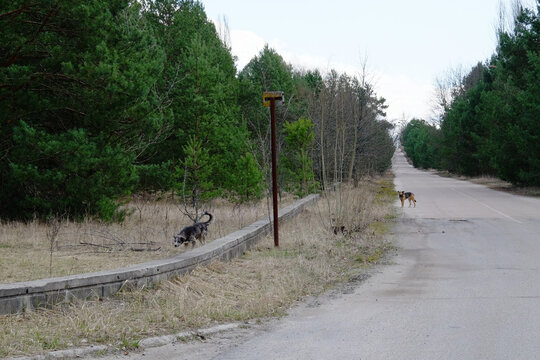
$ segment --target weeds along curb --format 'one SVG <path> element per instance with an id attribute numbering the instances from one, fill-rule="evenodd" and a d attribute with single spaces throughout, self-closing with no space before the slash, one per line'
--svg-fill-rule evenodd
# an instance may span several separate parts
<path id="1" fill-rule="evenodd" d="M 141 340 L 138 344 L 138 350 L 142 350 L 174 343 L 178 341 L 183 341 L 196 337 L 207 336 L 226 331 L 235 329 L 247 325 L 244 323 L 230 323 L 193 331 L 187 331 L 178 333 L 171 335 L 167 335 L 148 338 Z M 102 345 L 93 345 L 85 347 L 72 349 L 54 351 L 46 354 L 24 357 L 17 357 L 7 358 L 4 360 L 39 360 L 62 359 L 70 359 L 109 354 L 119 350 L 117 347 Z"/>
<path id="2" fill-rule="evenodd" d="M 156 283 L 178 275 L 186 274 L 199 265 L 205 265 L 217 260 L 226 261 L 239 256 L 264 236 L 272 231 L 271 222 L 267 219 L 257 221 L 246 227 L 202 246 L 168 259 L 156 260 L 119 269 L 23 282 L 7 284 L 0 284 L 0 314 L 16 313 L 44 306 L 52 306 L 74 298 L 83 299 L 93 297 L 103 298 L 111 295 L 124 288 L 133 288 L 150 287 Z M 306 206 L 316 201 L 320 195 L 314 194 L 300 200 L 284 208 L 279 211 L 279 221 L 285 221 L 297 215 Z"/>

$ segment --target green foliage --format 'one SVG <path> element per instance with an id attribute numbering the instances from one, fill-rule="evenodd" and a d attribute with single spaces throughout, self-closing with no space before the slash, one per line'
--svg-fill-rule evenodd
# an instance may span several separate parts
<path id="1" fill-rule="evenodd" d="M 284 124 L 284 128 L 287 135 L 286 140 L 287 144 L 291 146 L 300 149 L 307 149 L 312 143 L 314 139 L 314 135 L 313 130 L 314 125 L 310 119 L 305 117 L 301 117 L 295 122 L 287 122 Z"/>
<path id="2" fill-rule="evenodd" d="M 132 163 L 136 156 L 146 145 L 149 137 L 154 137 L 160 122 L 160 113 L 154 110 L 157 102 L 152 89 L 161 71 L 163 58 L 161 49 L 157 47 L 152 33 L 145 28 L 145 23 L 138 15 L 138 4 L 125 1 L 110 1 L 86 0 L 78 2 L 61 2 L 45 1 L 33 4 L 21 1 L 11 2 L 0 18 L 1 49 L 0 54 L 0 108 L 7 110 L 0 112 L 0 154 L 1 183 L 7 185 L 0 196 L 0 216 L 8 218 L 46 217 L 50 213 L 67 213 L 75 217 L 90 215 L 103 215 L 104 203 L 118 199 L 131 191 L 135 179 Z M 107 206 L 107 217 L 111 217 L 111 206 Z"/>
<path id="3" fill-rule="evenodd" d="M 141 192 L 153 192 L 166 191 L 174 188 L 176 180 L 174 175 L 175 173 L 173 167 L 170 162 L 165 162 L 160 164 L 143 164 L 135 166 L 137 176 L 139 180 L 136 191 Z"/>
<path id="4" fill-rule="evenodd" d="M 247 182 L 243 180 L 246 169 L 245 155 L 249 148 L 249 135 L 245 124 L 241 121 L 237 96 L 238 87 L 233 56 L 219 38 L 212 22 L 208 20 L 201 3 L 194 1 L 185 1 L 160 0 L 150 3 L 145 15 L 158 35 L 158 40 L 166 53 L 165 73 L 159 84 L 159 92 L 167 95 L 170 102 L 168 109 L 171 115 L 168 134 L 164 140 L 149 148 L 147 164 L 183 161 L 193 155 L 185 153 L 185 149 L 192 149 L 191 139 L 198 138 L 206 154 L 208 170 L 211 174 L 214 190 L 212 194 L 228 194 L 244 197 L 248 192 L 240 190 Z M 256 179 L 260 179 L 261 175 L 257 174 L 258 168 L 249 166 L 249 172 Z"/>
<path id="5" fill-rule="evenodd" d="M 447 113 L 444 121 L 442 127 L 443 142 L 441 151 L 443 157 L 442 166 L 449 171 L 472 176 L 483 174 L 489 174 L 494 171 L 490 168 L 488 141 L 490 129 L 489 123 L 484 120 L 485 109 L 482 103 L 482 95 L 487 88 L 487 84 L 481 81 L 463 95 L 455 99 Z"/>
<path id="6" fill-rule="evenodd" d="M 214 186 L 209 153 L 207 149 L 202 146 L 202 141 L 192 136 L 183 148 L 186 157 L 176 169 L 177 177 L 177 184 L 176 186 L 178 194 L 183 201 L 186 207 L 190 207 L 198 210 L 201 208 L 201 204 L 220 194 L 219 190 Z"/>
<path id="7" fill-rule="evenodd" d="M 297 196 L 302 197 L 316 190 L 318 186 L 315 180 L 315 176 L 312 168 L 313 162 L 310 153 L 314 139 L 313 124 L 309 118 L 303 117 L 294 122 L 286 122 L 284 125 L 284 130 L 286 134 L 285 140 L 287 149 L 286 154 L 289 156 L 283 158 L 283 164 L 289 181 L 287 185 L 291 187 Z"/>
<path id="8" fill-rule="evenodd" d="M 491 136 L 493 154 L 492 159 L 493 165 L 500 177 L 519 185 L 540 185 L 540 125 L 538 121 L 540 117 L 540 18 L 539 14 L 540 4 L 536 12 L 524 8 L 517 19 L 513 33 L 506 33 L 500 34 L 498 53 L 495 59 L 495 67 L 493 71 L 493 89 L 489 95 L 488 111 L 495 116 L 493 120 L 493 130 Z"/>
<path id="9" fill-rule="evenodd" d="M 268 133 L 270 120 L 268 110 L 262 107 L 262 94 L 266 91 L 283 91 L 286 97 L 290 97 L 294 91 L 294 86 L 291 68 L 275 50 L 266 45 L 258 55 L 251 60 L 238 75 L 240 83 L 240 102 L 244 118 L 248 120 L 249 129 L 254 136 L 263 136 Z M 277 116 L 281 121 L 285 121 L 285 107 L 276 107 L 276 112 Z"/>
<path id="10" fill-rule="evenodd" d="M 18 201 L 9 203 L 10 209 L 2 209 L 8 211 L 12 218 L 30 219 L 34 216 L 44 217 L 50 214 L 70 214 L 74 216 L 97 215 L 111 221 L 117 214 L 118 206 L 114 201 L 128 194 L 135 184 L 136 177 L 131 165 L 132 159 L 117 146 L 105 145 L 103 136 L 91 137 L 82 129 L 75 129 L 56 135 L 37 130 L 22 121 L 14 130 L 14 149 L 11 153 L 8 175 L 9 181 L 3 190 L 13 199 Z"/>
<path id="11" fill-rule="evenodd" d="M 236 170 L 234 173 L 236 176 L 232 185 L 230 188 L 232 192 L 231 195 L 232 200 L 236 201 L 241 203 L 262 198 L 264 190 L 264 183 L 262 174 L 254 157 L 251 153 L 247 152 L 238 160 Z"/>
<path id="12" fill-rule="evenodd" d="M 401 135 L 401 142 L 408 156 L 416 167 L 427 168 L 439 168 L 439 163 L 440 131 L 433 126 L 426 123 L 425 121 L 417 119 L 413 119 L 406 126 Z"/>
<path id="13" fill-rule="evenodd" d="M 0 216 L 14 218 L 68 211 L 74 216 L 95 215 L 111 218 L 117 200 L 133 189 L 135 162 L 141 175 L 137 190 L 151 191 L 171 189 L 175 174 L 173 164 L 185 158 L 184 149 L 191 136 L 200 136 L 210 157 L 209 166 L 214 175 L 215 187 L 232 193 L 236 191 L 239 168 L 245 171 L 245 157 L 249 144 L 247 128 L 240 122 L 234 62 L 229 50 L 221 41 L 199 2 L 166 0 L 147 2 L 85 0 L 74 3 L 46 1 L 34 4 L 15 0 L 0 12 L 0 107 L 7 110 L 0 112 L 0 181 L 6 185 L 0 195 Z M 58 153 L 41 148 L 46 159 L 23 154 L 32 146 L 19 138 L 20 120 L 44 141 L 54 142 Z M 87 187 L 112 184 L 107 190 L 86 189 L 92 196 L 83 193 L 72 197 L 71 188 L 79 188 L 87 173 L 98 174 L 103 177 L 103 184 L 88 182 Z M 67 176 L 64 167 L 72 160 L 80 161 L 84 171 L 70 166 L 71 175 Z M 88 147 L 73 145 L 82 137 L 87 138 Z M 70 147 L 85 155 L 68 157 Z M 257 179 L 257 167 L 250 167 L 251 174 Z M 31 193 L 26 194 L 25 186 L 33 186 Z M 61 156 L 62 161 L 48 159 Z M 80 158 L 90 153 L 88 160 Z"/>

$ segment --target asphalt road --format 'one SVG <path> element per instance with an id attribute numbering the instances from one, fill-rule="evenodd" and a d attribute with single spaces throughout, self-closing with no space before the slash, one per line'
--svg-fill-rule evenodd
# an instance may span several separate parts
<path id="1" fill-rule="evenodd" d="M 262 328 L 244 329 L 238 334 L 221 335 L 202 344 L 171 345 L 147 351 L 139 358 L 202 359 L 416 359 L 540 359 L 540 199 L 511 195 L 467 182 L 438 176 L 412 168 L 398 151 L 393 160 L 396 188 L 416 193 L 417 207 L 399 209 L 400 214 L 394 232 L 398 253 L 389 265 L 382 267 L 367 280 L 348 293 L 337 296 L 327 296 L 294 309 L 291 315 Z M 400 205 L 396 195 L 396 206 Z"/>

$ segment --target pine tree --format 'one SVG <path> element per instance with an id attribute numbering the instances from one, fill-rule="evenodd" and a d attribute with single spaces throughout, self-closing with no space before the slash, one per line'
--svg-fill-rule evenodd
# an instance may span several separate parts
<path id="1" fill-rule="evenodd" d="M 495 129 L 492 133 L 493 151 L 493 163 L 502 178 L 518 185 L 540 185 L 540 161 L 538 155 L 540 151 L 540 126 L 538 120 L 540 116 L 540 88 L 538 84 L 540 79 L 540 4 L 535 11 L 528 9 L 523 9 L 517 18 L 513 32 L 500 34 L 494 74 L 493 90 L 490 101 L 491 113 L 496 116 L 493 120 Z"/>
<path id="2" fill-rule="evenodd" d="M 151 90 L 161 71 L 163 55 L 138 13 L 140 9 L 137 4 L 119 0 L 111 1 L 85 0 L 76 2 L 43 1 L 36 3 L 15 0 L 0 15 L 1 52 L 0 59 L 0 106 L 7 111 L 0 112 L 0 165 L 3 188 L 0 197 L 0 215 L 10 218 L 46 217 L 51 213 L 71 212 L 73 216 L 104 214 L 97 202 L 109 208 L 108 213 L 114 212 L 116 200 L 130 192 L 133 186 L 132 161 L 159 131 L 161 114 L 156 109 L 157 100 Z M 82 152 L 89 161 L 82 161 L 79 167 L 71 160 L 78 157 L 74 152 Z M 85 183 L 79 181 L 86 176 L 92 178 L 97 174 L 105 180 Z"/>
<path id="3" fill-rule="evenodd" d="M 312 167 L 313 163 L 310 152 L 314 139 L 313 124 L 309 118 L 301 117 L 295 122 L 286 122 L 284 125 L 284 130 L 286 134 L 286 150 L 283 156 L 283 163 L 289 178 L 288 184 L 299 197 L 303 197 L 311 192 L 316 190 L 317 185 Z"/>
<path id="4" fill-rule="evenodd" d="M 146 163 L 176 162 L 185 160 L 188 155 L 184 151 L 190 139 L 195 138 L 208 153 L 209 157 L 208 166 L 211 171 L 213 184 L 220 195 L 237 195 L 239 173 L 244 171 L 245 161 L 244 157 L 249 147 L 248 132 L 239 115 L 236 72 L 234 61 L 229 49 L 221 42 L 214 25 L 207 18 L 202 5 L 196 1 L 182 1 L 160 0 L 149 3 L 149 9 L 145 15 L 151 23 L 162 47 L 166 52 L 166 63 L 164 75 L 159 86 L 159 92 L 167 95 L 171 116 L 169 120 L 170 129 L 169 136 L 163 141 L 153 146 Z M 257 168 L 250 167 L 250 172 L 258 172 Z"/>

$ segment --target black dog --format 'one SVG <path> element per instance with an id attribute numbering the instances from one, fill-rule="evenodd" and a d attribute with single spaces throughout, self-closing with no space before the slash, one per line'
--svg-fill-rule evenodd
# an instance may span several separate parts
<path id="1" fill-rule="evenodd" d="M 187 226 L 174 236 L 174 246 L 177 247 L 182 243 L 186 245 L 191 242 L 192 248 L 196 245 L 196 240 L 200 240 L 201 244 L 205 243 L 205 238 L 208 231 L 208 226 L 213 219 L 213 215 L 205 211 L 202 216 L 206 215 L 209 216 L 209 220 L 205 222 L 197 222 L 193 225 Z"/>

